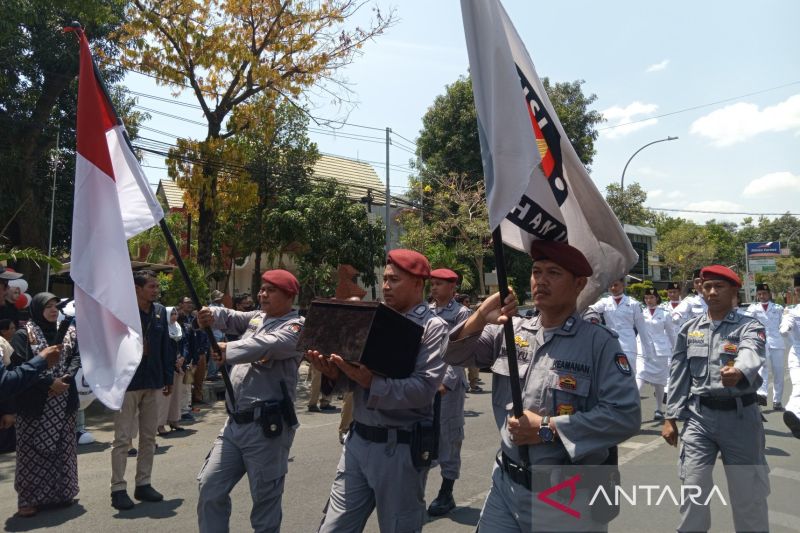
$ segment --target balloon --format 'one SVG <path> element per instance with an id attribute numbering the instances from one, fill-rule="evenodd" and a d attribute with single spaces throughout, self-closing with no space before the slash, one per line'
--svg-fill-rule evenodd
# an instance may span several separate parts
<path id="1" fill-rule="evenodd" d="M 27 293 L 22 293 L 16 301 L 14 306 L 19 310 L 27 308 L 30 304 L 32 297 Z"/>

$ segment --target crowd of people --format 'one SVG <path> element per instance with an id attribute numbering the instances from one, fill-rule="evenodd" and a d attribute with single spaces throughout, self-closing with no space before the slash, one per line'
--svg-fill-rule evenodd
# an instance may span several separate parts
<path id="1" fill-rule="evenodd" d="M 305 320 L 293 305 L 301 287 L 293 274 L 284 270 L 264 271 L 256 310 L 251 295 L 236 296 L 232 309 L 222 305 L 224 294 L 215 290 L 199 311 L 188 296 L 169 308 L 160 304 L 158 280 L 150 270 L 132 273 L 143 333 L 143 355 L 115 418 L 111 455 L 111 505 L 122 512 L 134 507 L 125 478 L 128 458 L 136 456 L 134 499 L 154 503 L 164 498 L 151 484 L 156 436 L 181 431 L 204 396 L 204 385 L 227 369 L 226 422 L 199 471 L 198 527 L 201 532 L 228 531 L 232 488 L 247 473 L 252 499 L 251 525 L 255 531 L 279 531 L 282 518 L 282 494 L 297 423 L 295 408 L 301 361 L 308 360 L 311 391 L 306 409 L 310 412 L 332 411 L 331 397 L 344 398 L 339 434 L 343 448 L 319 531 L 360 531 L 375 509 L 381 531 L 420 531 L 427 515 L 440 517 L 454 509 L 453 488 L 459 477 L 465 395 L 476 387 L 466 369 L 492 369 L 492 406 L 501 441 L 478 528 L 494 531 L 527 531 L 562 527 L 563 516 L 533 496 L 578 467 L 616 468 L 617 445 L 639 432 L 641 422 L 640 395 L 651 386 L 657 403 L 653 420 L 663 420 L 662 437 L 675 446 L 682 421 L 681 483 L 710 489 L 710 469 L 721 451 L 726 466 L 740 465 L 749 469 L 728 472 L 729 481 L 748 487 L 747 497 L 731 492 L 736 530 L 766 531 L 768 483 L 761 407 L 767 405 L 769 375 L 774 379 L 772 403 L 793 435 L 800 439 L 800 306 L 785 310 L 773 301 L 769 285 L 758 285 L 757 302 L 744 309 L 737 306 L 741 279 L 727 267 L 711 265 L 697 271 L 690 292 L 682 299 L 680 283 L 668 284 L 665 303 L 656 289 L 645 290 L 642 304 L 626 294 L 625 278 L 610 283 L 609 294 L 579 313 L 576 301 L 594 270 L 580 251 L 564 243 L 535 241 L 531 250 L 533 312 L 520 317 L 515 296 L 491 295 L 472 311 L 457 294 L 459 275 L 448 269 L 432 269 L 426 257 L 410 249 L 389 251 L 383 278 L 383 302 L 423 330 L 409 376 L 389 378 L 335 354 L 297 348 Z M 72 504 L 79 490 L 77 465 L 80 353 L 75 332 L 81 309 L 58 320 L 64 301 L 45 291 L 30 298 L 26 316 L 0 307 L 0 429 L 15 428 L 17 515 L 32 516 L 42 509 Z M 593 481 L 577 486 L 572 506 L 585 518 L 568 524 L 568 530 L 604 531 L 618 509 L 589 505 Z M 682 502 L 679 530 L 708 530 L 709 508 Z M 424 490 L 430 468 L 440 467 L 441 485 L 436 498 L 426 506 Z M 794 389 L 784 411 L 782 384 L 785 365 L 784 336 L 791 345 L 788 365 Z M 0 298 L 20 275 L 3 268 L 0 272 Z M 521 416 L 511 402 L 515 371 L 520 378 Z M 342 300 L 361 300 L 365 294 L 361 289 L 336 294 Z M 505 339 L 514 338 L 515 366 Z M 800 274 L 793 285 L 800 297 Z"/>

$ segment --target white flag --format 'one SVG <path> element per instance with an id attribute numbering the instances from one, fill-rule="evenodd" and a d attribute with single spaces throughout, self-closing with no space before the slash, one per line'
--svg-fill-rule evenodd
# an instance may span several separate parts
<path id="1" fill-rule="evenodd" d="M 70 274 L 75 284 L 76 325 L 84 378 L 95 394 L 105 405 L 113 409 L 120 409 L 128 386 L 141 360 L 143 346 L 141 324 L 132 276 L 127 239 L 157 224 L 165 215 L 154 197 L 140 166 L 127 144 L 123 125 L 119 125 L 112 106 L 95 75 L 94 66 L 87 40 L 82 31 L 77 31 L 80 41 L 80 62 L 75 190 Z"/>
<path id="2" fill-rule="evenodd" d="M 491 228 L 501 227 L 504 244 L 529 253 L 531 241 L 537 239 L 567 241 L 585 254 L 595 273 L 579 297 L 578 308 L 582 309 L 594 302 L 612 280 L 621 278 L 637 260 L 637 256 L 616 217 L 592 181 L 565 133 L 541 83 L 526 49 L 499 0 L 462 0 L 461 4 L 478 122 Z"/>

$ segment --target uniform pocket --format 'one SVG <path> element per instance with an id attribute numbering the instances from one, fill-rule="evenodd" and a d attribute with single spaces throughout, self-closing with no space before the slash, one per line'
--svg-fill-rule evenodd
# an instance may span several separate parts
<path id="1" fill-rule="evenodd" d="M 394 533 L 414 533 L 421 530 L 424 518 L 422 510 L 409 512 L 399 513 L 395 515 L 394 522 Z"/>
<path id="2" fill-rule="evenodd" d="M 570 415 L 587 409 L 586 400 L 591 388 L 591 378 L 588 376 L 577 375 L 573 373 L 554 371 L 551 370 L 548 377 L 548 390 L 547 407 L 552 416 Z"/>
<path id="3" fill-rule="evenodd" d="M 690 375 L 694 378 L 699 379 L 703 379 L 707 376 L 708 370 L 708 355 L 706 346 L 697 346 L 699 347 L 690 346 L 687 351 L 687 359 L 688 357 Z"/>

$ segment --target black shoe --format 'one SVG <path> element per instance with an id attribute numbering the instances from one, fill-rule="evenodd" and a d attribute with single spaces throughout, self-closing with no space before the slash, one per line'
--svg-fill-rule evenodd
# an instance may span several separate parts
<path id="1" fill-rule="evenodd" d="M 148 485 L 136 486 L 134 493 L 134 498 L 141 501 L 154 502 L 158 502 L 163 500 L 163 495 L 154 489 L 152 487 L 149 483 Z"/>
<path id="2" fill-rule="evenodd" d="M 763 406 L 767 406 L 767 396 L 757 395 L 757 401 L 758 405 Z"/>
<path id="3" fill-rule="evenodd" d="M 444 492 L 440 491 L 437 497 L 430 505 L 427 512 L 431 516 L 442 516 L 446 514 L 450 511 L 455 508 L 455 503 L 453 497 L 452 492 Z"/>
<path id="4" fill-rule="evenodd" d="M 183 415 L 182 413 L 180 420 L 183 421 L 195 421 L 195 417 L 190 413 L 184 413 Z"/>
<path id="5" fill-rule="evenodd" d="M 782 406 L 781 402 L 773 402 L 773 410 L 777 412 L 782 412 L 784 411 L 784 407 Z"/>
<path id="6" fill-rule="evenodd" d="M 309 405 L 307 408 L 308 412 L 312 412 L 316 413 L 321 412 L 320 408 L 316 405 Z"/>
<path id="7" fill-rule="evenodd" d="M 338 408 L 332 405 L 328 404 L 323 405 L 321 404 L 319 408 L 321 411 L 328 412 L 334 412 L 338 411 Z"/>
<path id="8" fill-rule="evenodd" d="M 790 430 L 794 437 L 800 439 L 800 419 L 797 415 L 790 411 L 785 411 L 783 415 L 783 420 L 786 425 Z"/>
<path id="9" fill-rule="evenodd" d="M 662 402 L 665 406 L 667 403 L 667 393 L 665 393 L 663 395 Z"/>
<path id="10" fill-rule="evenodd" d="M 479 393 L 483 392 L 483 390 L 480 386 L 476 385 L 471 385 L 467 392 L 472 393 Z"/>
<path id="11" fill-rule="evenodd" d="M 137 449 L 132 447 L 132 448 L 129 449 L 127 453 L 129 457 L 136 457 L 138 453 Z"/>
<path id="12" fill-rule="evenodd" d="M 131 510 L 134 506 L 134 502 L 130 498 L 125 490 L 119 490 L 111 492 L 112 507 L 118 510 Z"/>

